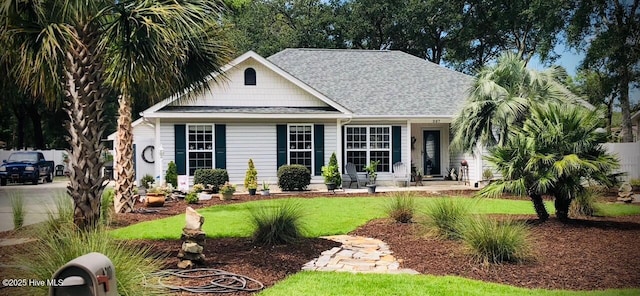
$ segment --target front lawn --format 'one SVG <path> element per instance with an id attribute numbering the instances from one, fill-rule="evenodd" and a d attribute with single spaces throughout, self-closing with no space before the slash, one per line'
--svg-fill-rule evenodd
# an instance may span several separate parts
<path id="1" fill-rule="evenodd" d="M 358 197 L 354 198 L 338 197 L 322 198 L 299 198 L 266 200 L 212 207 L 198 210 L 205 218 L 203 229 L 209 238 L 238 237 L 251 237 L 251 227 L 249 221 L 249 212 L 252 208 L 273 206 L 277 203 L 286 202 L 298 202 L 305 211 L 304 223 L 309 237 L 347 233 L 373 219 L 384 217 L 384 206 L 388 199 L 382 198 Z M 184 226 L 184 214 L 173 217 L 140 223 L 111 231 L 113 237 L 121 239 L 178 239 Z M 485 199 L 455 198 L 462 202 L 473 203 L 472 212 L 482 214 L 535 214 L 531 202 L 524 200 Z M 438 198 L 425 198 L 416 198 L 418 208 L 422 209 Z M 546 206 L 550 212 L 554 212 L 553 203 L 547 202 Z M 640 213 L 640 207 L 635 207 L 635 213 Z M 608 209 L 610 204 L 603 207 Z"/>
<path id="2" fill-rule="evenodd" d="M 278 283 L 272 287 L 258 294 L 262 296 L 279 295 L 304 295 L 308 296 L 317 295 L 327 296 L 356 295 L 376 296 L 399 295 L 407 296 L 416 295 L 444 295 L 534 295 L 550 296 L 579 295 L 591 296 L 610 295 L 640 295 L 640 289 L 610 289 L 602 291 L 578 291 L 558 290 L 528 289 L 452 276 L 411 275 L 359 274 L 329 272 L 299 272 Z"/>
<path id="3" fill-rule="evenodd" d="M 305 211 L 305 216 L 304 220 L 308 237 L 317 237 L 326 235 L 345 234 L 373 219 L 384 217 L 384 206 L 388 199 L 383 197 L 357 197 L 353 198 L 341 197 L 320 197 L 318 198 L 298 198 L 265 200 L 211 207 L 198 210 L 205 218 L 203 229 L 209 238 L 240 237 L 251 237 L 251 225 L 249 221 L 249 212 L 252 208 L 265 207 L 274 207 L 277 203 L 286 202 L 295 202 L 300 204 Z M 178 239 L 184 226 L 184 214 L 173 217 L 140 223 L 111 231 L 112 236 L 119 239 Z M 535 214 L 531 202 L 527 200 L 479 199 L 453 197 L 461 202 L 472 203 L 472 212 L 480 214 Z M 598 204 L 598 214 L 605 216 L 616 216 L 640 214 L 640 206 L 617 204 Z M 419 209 L 423 209 L 438 198 L 418 197 L 416 203 Z M 546 202 L 546 207 L 551 214 L 555 211 L 552 202 Z"/>

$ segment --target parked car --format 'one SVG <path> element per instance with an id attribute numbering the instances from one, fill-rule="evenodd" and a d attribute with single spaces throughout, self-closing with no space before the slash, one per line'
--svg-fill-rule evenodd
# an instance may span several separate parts
<path id="1" fill-rule="evenodd" d="M 3 162 L 0 166 L 0 186 L 5 186 L 9 182 L 21 183 L 30 182 L 35 185 L 43 178 L 46 182 L 52 182 L 54 173 L 54 162 L 45 160 L 44 153 L 32 151 L 27 151 L 25 152 L 15 152 L 11 154 L 7 160 L 3 160 Z"/>

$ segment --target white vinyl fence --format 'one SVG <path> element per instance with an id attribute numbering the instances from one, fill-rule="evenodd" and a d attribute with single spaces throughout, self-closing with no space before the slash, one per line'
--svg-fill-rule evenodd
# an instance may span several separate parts
<path id="1" fill-rule="evenodd" d="M 617 172 L 626 172 L 627 174 L 622 179 L 628 181 L 631 179 L 640 179 L 640 142 L 635 142 L 631 143 L 607 143 L 603 146 L 611 153 L 617 156 L 620 162 L 620 168 Z"/>

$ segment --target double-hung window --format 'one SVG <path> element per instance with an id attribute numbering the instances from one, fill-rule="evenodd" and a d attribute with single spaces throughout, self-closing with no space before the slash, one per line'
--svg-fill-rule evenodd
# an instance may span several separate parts
<path id="1" fill-rule="evenodd" d="M 355 166 L 357 171 L 362 172 L 367 165 L 372 161 L 379 161 L 376 171 L 383 172 L 390 172 L 391 163 L 391 130 L 390 126 L 347 126 L 345 131 L 346 163 L 352 162 Z"/>
<path id="2" fill-rule="evenodd" d="M 313 172 L 312 168 L 313 154 L 313 129 L 311 124 L 290 124 L 288 127 L 288 164 L 297 164 L 302 165 L 308 168 L 310 172 Z"/>
<path id="3" fill-rule="evenodd" d="M 209 169 L 213 168 L 214 146 L 214 141 L 213 124 L 194 124 L 192 125 L 188 125 L 187 144 L 188 154 L 188 171 L 190 176 L 193 176 L 195 171 L 198 169 Z"/>

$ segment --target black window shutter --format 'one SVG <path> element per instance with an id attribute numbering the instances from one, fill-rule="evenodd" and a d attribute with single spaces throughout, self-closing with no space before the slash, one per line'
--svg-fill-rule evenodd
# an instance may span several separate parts
<path id="1" fill-rule="evenodd" d="M 186 125 L 182 124 L 174 125 L 175 154 L 175 161 L 177 168 L 177 175 L 186 175 Z"/>
<path id="2" fill-rule="evenodd" d="M 316 124 L 314 127 L 314 144 L 315 166 L 314 170 L 316 176 L 322 175 L 322 170 L 321 168 L 324 164 L 324 125 L 320 124 Z"/>
<path id="3" fill-rule="evenodd" d="M 216 124 L 215 127 L 215 168 L 226 169 L 226 125 L 222 124 Z"/>
<path id="4" fill-rule="evenodd" d="M 402 150 L 401 141 L 401 126 L 392 126 L 392 164 L 394 164 L 401 161 Z"/>
<path id="5" fill-rule="evenodd" d="M 287 164 L 287 125 L 276 125 L 277 139 L 277 168 L 278 168 L 283 165 Z"/>

